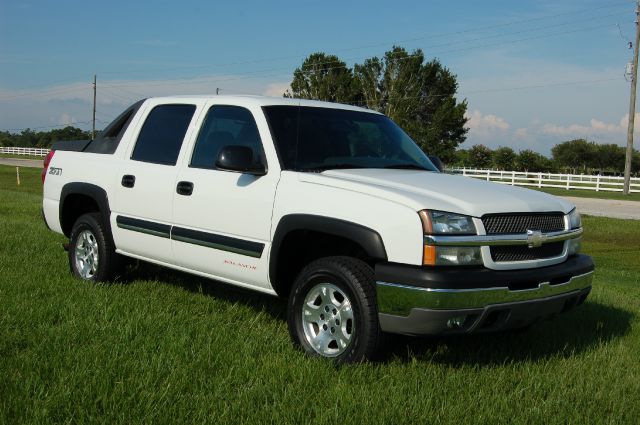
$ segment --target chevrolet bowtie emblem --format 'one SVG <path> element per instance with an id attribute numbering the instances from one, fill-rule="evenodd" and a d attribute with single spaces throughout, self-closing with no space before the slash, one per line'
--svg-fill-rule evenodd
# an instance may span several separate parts
<path id="1" fill-rule="evenodd" d="M 543 234 L 542 233 L 541 231 L 537 230 L 527 230 L 527 243 L 529 248 L 540 247 L 544 242 L 547 238 L 547 236 Z"/>

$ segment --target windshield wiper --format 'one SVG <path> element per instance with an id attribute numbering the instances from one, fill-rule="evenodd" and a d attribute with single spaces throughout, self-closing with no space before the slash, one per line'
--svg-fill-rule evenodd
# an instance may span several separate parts
<path id="1" fill-rule="evenodd" d="M 419 165 L 415 164 L 405 163 L 401 163 L 403 164 L 396 164 L 385 166 L 382 168 L 389 169 L 411 169 L 429 171 L 431 171 Z"/>

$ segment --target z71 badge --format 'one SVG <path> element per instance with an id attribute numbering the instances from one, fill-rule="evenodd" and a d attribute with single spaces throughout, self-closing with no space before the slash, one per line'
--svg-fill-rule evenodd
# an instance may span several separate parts
<path id="1" fill-rule="evenodd" d="M 58 175 L 58 176 L 62 175 L 62 168 L 50 167 L 49 166 L 49 170 L 48 174 L 51 175 Z"/>

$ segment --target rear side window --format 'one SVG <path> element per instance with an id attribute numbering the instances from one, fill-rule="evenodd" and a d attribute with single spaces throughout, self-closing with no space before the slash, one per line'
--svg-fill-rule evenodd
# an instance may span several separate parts
<path id="1" fill-rule="evenodd" d="M 232 145 L 239 145 L 251 148 L 253 152 L 253 163 L 265 165 L 262 144 L 255 120 L 249 110 L 242 107 L 226 105 L 217 105 L 210 108 L 198 136 L 190 165 L 191 167 L 213 169 L 221 148 Z"/>
<path id="2" fill-rule="evenodd" d="M 149 113 L 138 137 L 131 159 L 138 161 L 169 165 L 175 165 L 185 135 L 196 108 L 195 105 L 178 104 L 158 105 Z"/>
<path id="3" fill-rule="evenodd" d="M 85 148 L 85 152 L 105 154 L 113 154 L 116 150 L 121 140 L 133 117 L 145 100 L 140 100 L 126 110 L 116 118 Z"/>

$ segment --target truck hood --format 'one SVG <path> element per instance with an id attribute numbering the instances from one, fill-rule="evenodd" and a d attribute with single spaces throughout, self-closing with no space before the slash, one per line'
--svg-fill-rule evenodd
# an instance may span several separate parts
<path id="1" fill-rule="evenodd" d="M 541 192 L 503 184 L 493 183 L 468 177 L 416 170 L 361 169 L 329 170 L 318 174 L 300 173 L 299 180 L 307 183 L 324 185 L 365 194 L 400 203 L 416 210 L 429 209 L 445 211 L 479 217 L 485 214 L 512 212 L 540 212 L 559 211 L 566 214 L 574 208 L 573 204 L 561 198 Z"/>

